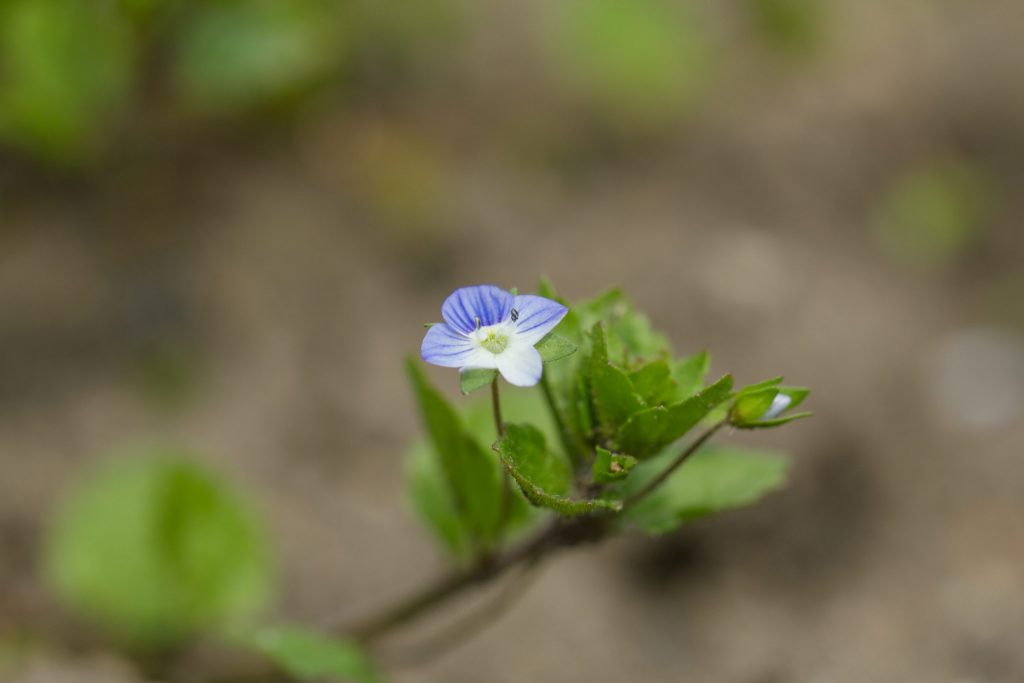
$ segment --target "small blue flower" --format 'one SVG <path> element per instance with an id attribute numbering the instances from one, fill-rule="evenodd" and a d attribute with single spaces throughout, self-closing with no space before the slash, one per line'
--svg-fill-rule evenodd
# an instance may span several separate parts
<path id="1" fill-rule="evenodd" d="M 497 369 L 508 382 L 517 386 L 533 386 L 540 380 L 543 368 L 542 358 L 534 346 L 555 327 L 569 311 L 565 306 L 546 298 L 533 295 L 515 295 L 491 284 L 456 289 L 442 304 L 442 315 L 445 322 L 431 326 L 424 337 L 421 348 L 421 357 L 429 363 L 446 367 L 458 367 L 462 371 L 470 369 Z"/>

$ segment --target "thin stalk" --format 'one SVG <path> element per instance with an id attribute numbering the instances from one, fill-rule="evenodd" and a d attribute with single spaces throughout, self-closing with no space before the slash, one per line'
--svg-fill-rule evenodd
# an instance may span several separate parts
<path id="1" fill-rule="evenodd" d="M 707 430 L 684 450 L 676 459 L 657 476 L 638 491 L 624 501 L 622 509 L 623 512 L 634 506 L 663 484 L 667 478 L 698 450 L 721 428 L 727 423 L 723 420 L 715 424 Z"/>

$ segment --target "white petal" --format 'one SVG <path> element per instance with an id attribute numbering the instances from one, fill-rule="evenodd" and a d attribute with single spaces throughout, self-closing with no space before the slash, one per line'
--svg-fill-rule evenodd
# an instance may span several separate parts
<path id="1" fill-rule="evenodd" d="M 497 368 L 501 374 L 510 384 L 523 387 L 533 386 L 537 384 L 541 377 L 543 369 L 543 364 L 540 354 L 533 346 L 526 344 L 514 344 L 500 354 L 494 356 Z"/>

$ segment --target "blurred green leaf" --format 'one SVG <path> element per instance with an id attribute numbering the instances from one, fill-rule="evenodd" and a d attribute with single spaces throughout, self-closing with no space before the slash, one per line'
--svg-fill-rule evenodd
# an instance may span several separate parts
<path id="1" fill-rule="evenodd" d="M 593 482 L 601 484 L 619 481 L 627 477 L 632 469 L 638 462 L 636 458 L 626 455 L 614 454 L 598 445 L 596 449 L 596 456 L 592 468 Z"/>
<path id="2" fill-rule="evenodd" d="M 286 674 L 300 680 L 320 680 L 326 678 L 354 683 L 380 683 L 383 679 L 364 650 L 353 641 L 338 639 L 298 626 L 279 626 L 261 630 L 251 640 L 251 646 L 272 661 Z"/>
<path id="3" fill-rule="evenodd" d="M 321 0 L 258 0 L 226 1 L 202 4 L 191 13 L 182 30 L 176 56 L 176 78 L 184 99 L 189 105 L 205 111 L 231 111 L 263 105 L 294 94 L 326 77 L 347 58 L 347 37 L 344 32 L 342 18 L 331 10 L 338 5 Z"/>
<path id="4" fill-rule="evenodd" d="M 112 117 L 128 97 L 135 67 L 135 46 L 128 28 L 111 3 L 70 0 L 6 0 L 0 4 L 0 138 L 50 161 L 65 164 L 79 163 L 95 153 L 101 145 Z"/>
<path id="5" fill-rule="evenodd" d="M 535 347 L 541 355 L 543 361 L 546 363 L 562 359 L 575 353 L 578 346 L 568 339 L 554 332 L 551 332 L 539 341 Z"/>
<path id="6" fill-rule="evenodd" d="M 666 447 L 680 438 L 707 416 L 711 411 L 729 398 L 731 394 L 732 380 L 731 375 L 726 375 L 698 394 L 682 402 L 667 407 L 661 406 L 646 409 L 633 415 L 623 426 L 619 432 L 617 441 L 622 452 L 643 459 L 656 454 Z"/>
<path id="7" fill-rule="evenodd" d="M 493 369 L 471 368 L 460 371 L 460 389 L 463 394 L 467 395 L 479 389 L 489 385 L 497 378 L 497 370 Z"/>
<path id="8" fill-rule="evenodd" d="M 618 502 L 600 500 L 573 500 L 565 496 L 571 486 L 572 470 L 569 461 L 559 454 L 548 450 L 543 434 L 531 425 L 508 424 L 506 428 L 506 434 L 493 445 L 508 472 L 517 483 L 528 500 L 535 505 L 550 509 L 563 516 L 575 516 L 603 510 L 615 510 L 619 508 Z"/>
<path id="9" fill-rule="evenodd" d="M 408 455 L 406 473 L 408 493 L 413 509 L 431 532 L 453 556 L 464 559 L 470 557 L 472 550 L 472 540 L 469 536 L 452 499 L 449 486 L 433 446 L 421 440 L 412 446 Z"/>
<path id="10" fill-rule="evenodd" d="M 780 487 L 784 482 L 788 464 L 783 456 L 745 450 L 708 447 L 698 452 L 672 474 L 665 483 L 623 514 L 625 526 L 653 535 L 666 533 L 675 529 L 684 522 L 753 503 L 767 493 Z M 671 457 L 660 457 L 641 464 L 625 484 L 621 494 L 626 497 L 640 490 L 664 469 Z"/>
<path id="11" fill-rule="evenodd" d="M 430 384 L 417 360 L 409 359 L 407 366 L 425 427 L 448 483 L 456 510 L 474 537 L 487 541 L 494 539 L 499 525 L 501 501 L 501 474 L 496 459 L 468 433 L 459 415 L 443 396 Z"/>
<path id="12" fill-rule="evenodd" d="M 778 51 L 797 57 L 809 54 L 819 45 L 823 36 L 824 22 L 827 5 L 819 0 L 747 0 L 746 6 L 754 27 L 763 39 Z"/>
<path id="13" fill-rule="evenodd" d="M 949 161 L 937 163 L 912 170 L 894 183 L 881 205 L 877 229 L 882 246 L 891 257 L 911 267 L 933 269 L 946 266 L 959 256 L 979 234 L 992 210 L 994 199 L 990 180 L 978 169 L 963 162 Z"/>
<path id="14" fill-rule="evenodd" d="M 659 120 L 684 111 L 698 96 L 709 81 L 707 77 L 713 61 L 713 48 L 709 35 L 691 4 L 664 0 L 575 0 L 546 5 L 548 24 L 547 36 L 554 68 L 568 89 L 613 115 L 636 125 L 637 120 Z"/>
<path id="15" fill-rule="evenodd" d="M 273 587 L 265 533 L 247 505 L 226 485 L 178 452 L 151 454 L 141 453 L 130 460 L 118 461 L 98 471 L 72 491 L 58 517 L 49 540 L 46 569 L 55 589 L 72 607 L 101 622 L 128 642 L 145 646 L 168 645 L 206 628 L 249 617 L 266 603 Z"/>

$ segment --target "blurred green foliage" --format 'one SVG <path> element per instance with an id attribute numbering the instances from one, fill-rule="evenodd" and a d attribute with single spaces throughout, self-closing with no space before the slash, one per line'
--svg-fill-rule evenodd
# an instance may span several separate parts
<path id="1" fill-rule="evenodd" d="M 249 617 L 265 605 L 272 593 L 272 574 L 266 535 L 247 504 L 219 479 L 199 466 L 189 455 L 175 451 L 141 452 L 128 459 L 119 459 L 92 474 L 67 496 L 48 541 L 47 573 L 55 590 L 67 603 L 88 618 L 100 622 L 118 638 L 137 648 L 169 646 L 205 628 L 227 626 Z"/>
<path id="2" fill-rule="evenodd" d="M 335 639 L 306 628 L 295 626 L 281 626 L 262 629 L 252 640 L 252 645 L 288 675 L 298 680 L 340 680 L 352 683 L 379 683 L 383 679 L 363 650 L 351 641 Z"/>
<path id="3" fill-rule="evenodd" d="M 64 163 L 81 162 L 96 152 L 112 124 L 112 117 L 131 95 L 130 89 L 135 63 L 136 45 L 128 24 L 113 2 L 70 0 L 7 0 L 0 4 L 0 140 L 20 147 L 49 161 Z"/>
<path id="4" fill-rule="evenodd" d="M 798 57 L 807 55 L 822 42 L 827 6 L 822 0 L 746 0 L 746 7 L 751 23 L 757 34 L 766 44 L 781 53 Z"/>
<path id="5" fill-rule="evenodd" d="M 964 251 L 979 234 L 992 210 L 995 198 L 990 180 L 981 169 L 961 161 L 943 160 L 912 169 L 895 181 L 882 201 L 877 222 L 877 233 L 883 248 L 895 260 L 912 267 L 934 269 L 948 265 Z"/>
<path id="6" fill-rule="evenodd" d="M 339 3 L 329 0 L 220 0 L 195 7 L 182 26 L 177 48 L 176 78 L 186 106 L 203 111 L 234 111 L 274 102 L 297 94 L 330 74 L 345 59 L 347 39 Z"/>
<path id="7" fill-rule="evenodd" d="M 713 47 L 699 15 L 689 3 L 664 0 L 575 0 L 563 3 L 545 4 L 549 47 L 555 70 L 560 73 L 569 91 L 596 105 L 611 117 L 631 123 L 658 123 L 681 112 L 694 103 L 707 81 L 708 70 L 713 62 Z"/>

